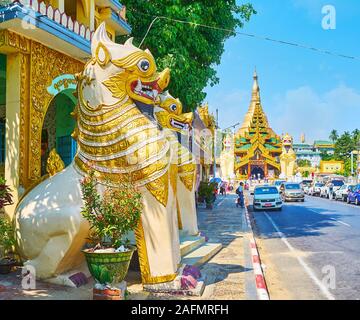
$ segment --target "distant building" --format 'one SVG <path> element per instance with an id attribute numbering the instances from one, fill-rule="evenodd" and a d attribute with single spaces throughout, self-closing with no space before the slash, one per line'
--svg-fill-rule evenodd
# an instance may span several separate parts
<path id="1" fill-rule="evenodd" d="M 77 145 L 72 136 L 76 123 L 71 114 L 78 102 L 74 94 L 77 82 L 74 75 L 83 70 L 85 64 L 91 56 L 91 39 L 94 31 L 102 22 L 106 22 L 108 35 L 114 40 L 117 35 L 130 35 L 131 29 L 125 19 L 125 8 L 119 1 L 109 0 L 21 0 L 17 1 L 0 1 L 0 154 L 0 174 L 5 177 L 12 190 L 15 205 L 6 207 L 6 213 L 11 216 L 16 203 L 23 193 L 29 190 L 46 176 L 46 165 L 51 151 L 55 149 L 66 165 L 70 164 L 76 152 Z"/>
<path id="2" fill-rule="evenodd" d="M 316 151 L 322 153 L 320 152 L 325 152 L 329 154 L 334 154 L 335 147 L 334 143 L 333 143 L 329 141 L 319 140 L 315 140 L 313 146 Z"/>
<path id="3" fill-rule="evenodd" d="M 335 174 L 343 172 L 344 168 L 344 162 L 342 161 L 321 161 L 320 166 L 320 174 Z"/>
<path id="4" fill-rule="evenodd" d="M 305 137 L 303 133 L 301 136 L 301 143 L 294 144 L 293 147 L 297 157 L 297 160 L 309 160 L 312 167 L 319 167 L 321 160 L 321 153 L 326 153 L 330 155 L 334 153 L 335 146 L 332 142 L 323 140 L 315 140 L 313 144 L 305 143 Z"/>
<path id="5" fill-rule="evenodd" d="M 313 145 L 305 143 L 301 143 L 297 144 L 294 144 L 293 147 L 297 157 L 297 160 L 306 160 L 310 161 L 312 167 L 318 167 L 320 164 L 321 159 L 320 152 L 315 150 L 314 149 Z"/>

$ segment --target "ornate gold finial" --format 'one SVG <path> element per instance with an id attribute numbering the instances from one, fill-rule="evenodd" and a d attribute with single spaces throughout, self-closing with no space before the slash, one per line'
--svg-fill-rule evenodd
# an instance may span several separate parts
<path id="1" fill-rule="evenodd" d="M 57 153 L 55 148 L 53 149 L 52 149 L 47 160 L 47 165 L 46 170 L 50 177 L 61 171 L 65 168 L 65 165 L 59 154 Z"/>
<path id="2" fill-rule="evenodd" d="M 302 133 L 300 139 L 301 143 L 305 143 L 306 139 L 305 141 L 305 135 L 306 134 Z"/>

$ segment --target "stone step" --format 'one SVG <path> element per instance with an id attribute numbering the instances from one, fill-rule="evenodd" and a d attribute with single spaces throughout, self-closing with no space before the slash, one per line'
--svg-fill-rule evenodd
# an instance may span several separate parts
<path id="1" fill-rule="evenodd" d="M 183 257 L 181 263 L 195 266 L 199 267 L 203 264 L 207 262 L 209 260 L 221 250 L 222 246 L 221 244 L 215 243 L 204 243 L 199 247 L 186 255 Z"/>
<path id="2" fill-rule="evenodd" d="M 205 243 L 205 237 L 197 236 L 185 236 L 180 238 L 180 246 L 181 256 L 183 257 L 193 251 L 199 247 L 204 243 Z"/>

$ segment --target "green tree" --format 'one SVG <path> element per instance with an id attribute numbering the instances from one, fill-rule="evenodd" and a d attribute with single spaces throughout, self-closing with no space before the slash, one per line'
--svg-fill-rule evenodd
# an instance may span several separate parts
<path id="1" fill-rule="evenodd" d="M 353 139 L 356 147 L 360 142 L 360 131 L 359 129 L 355 129 L 352 133 Z"/>
<path id="2" fill-rule="evenodd" d="M 300 159 L 297 161 L 298 167 L 311 167 L 311 163 L 310 160 L 304 159 Z"/>
<path id="3" fill-rule="evenodd" d="M 337 140 L 335 144 L 335 149 L 334 154 L 336 159 L 339 160 L 345 160 L 350 158 L 351 157 L 351 153 L 355 148 L 355 144 L 352 136 L 349 132 L 345 131 Z"/>
<path id="4" fill-rule="evenodd" d="M 219 82 L 215 68 L 221 61 L 221 57 L 224 51 L 225 40 L 234 35 L 234 31 L 248 21 L 252 15 L 257 13 L 251 4 L 236 5 L 236 0 L 213 1 L 207 0 L 196 0 L 192 1 L 186 0 L 123 0 L 121 1 L 127 8 L 127 19 L 132 28 L 132 34 L 135 45 L 139 45 L 144 37 L 154 17 L 159 16 L 207 25 L 232 31 L 217 30 L 189 24 L 181 23 L 162 18 L 155 21 L 141 48 L 148 48 L 155 57 L 159 70 L 169 66 L 171 70 L 171 80 L 169 88 L 172 94 L 180 99 L 184 106 L 184 111 L 192 111 L 207 97 L 203 90 L 208 85 L 213 86 Z M 119 37 L 118 41 L 123 42 L 124 38 Z"/>
<path id="5" fill-rule="evenodd" d="M 320 155 L 321 159 L 321 160 L 326 161 L 334 160 L 334 155 L 330 154 L 329 153 L 325 151 L 321 151 Z"/>
<path id="6" fill-rule="evenodd" d="M 334 144 L 336 141 L 339 137 L 337 130 L 333 129 L 330 134 L 329 138 Z"/>
<path id="7" fill-rule="evenodd" d="M 346 131 L 338 138 L 335 144 L 335 148 L 334 155 L 335 160 L 339 160 L 344 161 L 344 175 L 347 176 L 351 174 L 351 153 L 355 148 L 355 142 L 353 137 L 350 133 Z"/>

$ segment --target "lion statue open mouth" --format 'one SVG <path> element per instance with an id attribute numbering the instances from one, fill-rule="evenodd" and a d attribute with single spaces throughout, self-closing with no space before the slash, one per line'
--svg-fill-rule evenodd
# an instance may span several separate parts
<path id="1" fill-rule="evenodd" d="M 143 114 L 136 105 L 136 101 L 150 106 L 159 101 L 159 96 L 170 83 L 170 69 L 157 72 L 155 60 L 149 51 L 136 48 L 130 39 L 123 45 L 112 42 L 107 34 L 104 22 L 95 32 L 91 44 L 92 56 L 85 66 L 83 72 L 77 75 L 77 92 L 79 103 L 73 114 L 77 121 L 77 127 L 73 135 L 79 145 L 74 161 L 67 168 L 38 185 L 26 195 L 18 206 L 16 213 L 16 223 L 18 248 L 26 264 L 35 267 L 38 279 L 51 279 L 57 283 L 66 284 L 83 261 L 81 250 L 88 236 L 89 226 L 80 214 L 83 203 L 80 185 L 80 181 L 92 166 L 101 181 L 109 181 L 115 183 L 125 177 L 130 178 L 143 194 L 143 208 L 141 222 L 135 232 L 143 284 L 155 284 L 172 281 L 176 278 L 181 257 L 177 219 L 176 198 L 172 188 L 170 171 L 173 152 L 168 140 L 156 122 Z"/>

